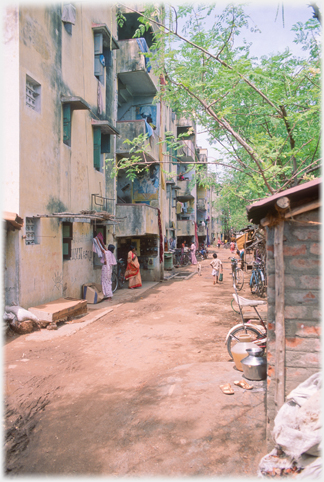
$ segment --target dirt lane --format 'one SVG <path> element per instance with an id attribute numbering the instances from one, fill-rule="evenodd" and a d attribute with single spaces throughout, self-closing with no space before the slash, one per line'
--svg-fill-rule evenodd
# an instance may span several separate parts
<path id="1" fill-rule="evenodd" d="M 222 475 L 255 476 L 259 460 L 266 453 L 265 438 L 264 382 L 255 382 L 252 392 L 236 388 L 233 396 L 225 396 L 219 388 L 220 384 L 242 378 L 242 373 L 236 371 L 228 356 L 224 342 L 227 331 L 239 320 L 230 307 L 231 295 L 230 264 L 224 265 L 224 284 L 213 287 L 209 260 L 204 260 L 201 277 L 196 275 L 185 281 L 172 280 L 161 283 L 133 301 L 123 304 L 101 319 L 70 336 L 44 342 L 28 341 L 22 336 L 8 343 L 5 349 L 7 420 L 7 469 L 10 474 L 94 475 L 161 475 L 165 476 L 198 475 L 218 476 Z M 218 250 L 221 259 L 227 261 L 229 250 Z M 246 287 L 241 293 L 249 297 L 249 291 Z"/>

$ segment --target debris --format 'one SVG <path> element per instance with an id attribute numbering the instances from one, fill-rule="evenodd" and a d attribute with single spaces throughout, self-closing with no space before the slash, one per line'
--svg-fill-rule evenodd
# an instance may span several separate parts
<path id="1" fill-rule="evenodd" d="M 320 478 L 322 463 L 320 447 L 321 441 L 321 420 L 320 416 L 321 408 L 321 373 L 316 373 L 302 383 L 287 396 L 286 401 L 279 411 L 275 419 L 275 425 L 272 434 L 277 447 L 260 460 L 258 475 L 264 477 L 271 477 L 292 475 L 296 478 Z"/>

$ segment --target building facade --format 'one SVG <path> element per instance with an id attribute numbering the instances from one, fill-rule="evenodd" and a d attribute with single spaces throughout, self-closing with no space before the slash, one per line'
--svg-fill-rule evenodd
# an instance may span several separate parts
<path id="1" fill-rule="evenodd" d="M 117 249 L 117 256 L 125 258 L 130 244 L 136 245 L 143 281 L 157 281 L 163 278 L 163 254 L 170 244 L 165 242 L 175 238 L 179 245 L 185 238 L 188 244 L 197 238 L 199 220 L 206 220 L 205 211 L 207 195 L 190 184 L 194 171 L 186 172 L 187 163 L 197 160 L 196 129 L 193 122 L 175 114 L 166 104 L 157 101 L 156 95 L 163 86 L 163 79 L 158 78 L 145 55 L 153 45 L 153 28 L 140 39 L 132 38 L 138 25 L 137 15 L 125 9 L 126 23 L 122 26 L 117 26 L 115 5 L 55 4 L 57 5 L 7 7 L 4 21 L 5 129 L 4 243 L 5 247 L 4 299 L 6 304 L 16 303 L 26 308 L 62 297 L 80 298 L 82 284 L 101 281 L 101 264 L 92 249 L 92 239 L 100 231 L 106 244 L 113 243 Z M 132 141 L 145 138 L 145 148 L 141 154 L 141 161 L 146 169 L 131 178 L 121 169 L 115 177 L 112 171 L 120 161 L 132 155 Z M 170 150 L 164 141 L 170 135 L 180 140 L 182 147 L 176 152 Z M 183 133 L 190 134 L 181 139 Z"/>

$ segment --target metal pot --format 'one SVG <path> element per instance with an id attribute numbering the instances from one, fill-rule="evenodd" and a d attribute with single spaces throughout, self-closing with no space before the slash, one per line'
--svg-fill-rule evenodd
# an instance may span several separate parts
<path id="1" fill-rule="evenodd" d="M 244 375 L 247 379 L 252 380 L 264 380 L 266 377 L 267 366 L 267 362 L 265 357 L 263 357 L 263 349 L 259 347 L 253 348 L 247 348 L 246 350 L 249 355 L 240 361 L 242 365 Z"/>

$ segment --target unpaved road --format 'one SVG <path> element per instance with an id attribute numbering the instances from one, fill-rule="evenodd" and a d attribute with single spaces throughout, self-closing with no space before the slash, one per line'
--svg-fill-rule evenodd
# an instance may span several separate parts
<path id="1" fill-rule="evenodd" d="M 114 311 L 71 336 L 42 341 L 27 340 L 25 335 L 9 341 L 5 348 L 6 473 L 28 475 L 178 476 L 239 476 L 256 477 L 259 460 L 266 454 L 265 431 L 265 382 L 255 382 L 253 391 L 245 391 L 235 386 L 235 395 L 224 395 L 219 388 L 219 384 L 241 379 L 243 374 L 237 371 L 228 356 L 224 343 L 227 330 L 239 321 L 230 306 L 231 297 L 230 264 L 224 265 L 224 284 L 213 286 L 209 259 L 203 262 L 202 275 L 183 281 L 172 280 L 161 283 L 141 295 L 139 289 L 137 299 L 115 307 Z M 216 250 L 223 261 L 228 260 L 229 250 Z M 250 296 L 246 286 L 240 294 Z"/>

